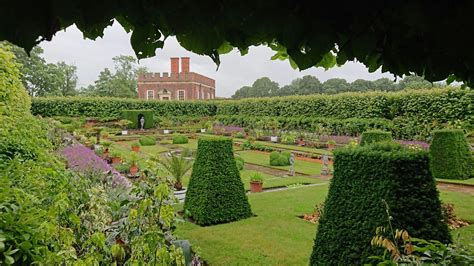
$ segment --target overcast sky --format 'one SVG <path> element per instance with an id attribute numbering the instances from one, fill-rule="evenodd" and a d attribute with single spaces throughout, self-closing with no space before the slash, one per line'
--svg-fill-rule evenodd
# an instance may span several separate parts
<path id="1" fill-rule="evenodd" d="M 170 57 L 190 56 L 191 60 L 191 71 L 205 75 L 216 80 L 216 95 L 222 97 L 229 97 L 239 88 L 246 85 L 250 85 L 258 78 L 266 76 L 283 86 L 289 83 L 294 79 L 306 75 L 313 75 L 322 81 L 332 78 L 344 78 L 350 82 L 359 78 L 373 80 L 383 77 L 394 78 L 388 73 L 382 73 L 378 71 L 370 74 L 364 64 L 350 62 L 341 67 L 337 67 L 326 71 L 322 68 L 313 68 L 303 71 L 294 70 L 290 66 L 288 61 L 269 60 L 274 53 L 267 47 L 252 47 L 247 55 L 243 56 L 237 51 L 221 56 L 221 64 L 218 71 L 215 64 L 209 57 L 197 55 L 187 51 L 179 45 L 175 38 L 168 38 L 163 49 L 157 49 L 155 57 L 140 60 L 140 65 L 146 66 L 151 72 L 170 72 Z M 75 26 L 71 26 L 65 31 L 58 32 L 51 42 L 43 42 L 39 45 L 44 49 L 44 56 L 47 61 L 53 63 L 60 61 L 76 65 L 78 69 L 78 87 L 85 86 L 93 83 L 97 78 L 100 71 L 107 67 L 113 69 L 112 57 L 119 55 L 134 55 L 130 42 L 130 35 L 126 33 L 117 22 L 105 30 L 104 38 L 99 38 L 95 41 L 83 39 L 82 34 Z"/>

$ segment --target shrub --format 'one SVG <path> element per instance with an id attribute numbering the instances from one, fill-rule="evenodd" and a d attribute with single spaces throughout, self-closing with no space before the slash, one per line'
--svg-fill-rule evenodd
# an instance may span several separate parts
<path id="1" fill-rule="evenodd" d="M 234 221 L 250 217 L 252 215 L 251 211 L 234 157 L 233 152 L 232 140 L 227 138 L 220 137 L 218 138 L 200 138 L 198 141 L 198 147 L 197 154 L 185 199 L 184 209 L 189 212 L 191 216 L 197 224 L 203 225 L 207 225 L 223 223 Z"/>
<path id="2" fill-rule="evenodd" d="M 131 121 L 132 123 L 129 127 L 133 129 L 133 128 L 137 129 L 141 128 L 140 125 L 140 117 L 144 117 L 145 121 L 144 126 L 145 129 L 151 128 L 154 126 L 153 117 L 153 110 L 123 110 L 121 116 L 122 119 Z"/>
<path id="3" fill-rule="evenodd" d="M 431 170 L 435 178 L 452 179 L 468 179 L 472 174 L 472 170 L 474 163 L 472 155 L 471 157 L 469 146 L 462 130 L 438 130 L 433 132 L 433 140 L 430 148 L 431 166 Z"/>
<path id="4" fill-rule="evenodd" d="M 264 181 L 263 176 L 262 174 L 257 172 L 258 173 L 253 174 L 250 178 L 250 182 L 261 183 L 265 182 Z"/>
<path id="5" fill-rule="evenodd" d="M 139 141 L 142 146 L 152 146 L 156 144 L 156 139 L 154 137 L 148 136 L 144 136 L 140 138 Z"/>
<path id="6" fill-rule="evenodd" d="M 390 141 L 392 140 L 392 136 L 391 132 L 384 131 L 378 130 L 371 130 L 363 133 L 362 133 L 360 145 L 362 146 L 373 143 L 378 142 L 386 141 Z"/>
<path id="7" fill-rule="evenodd" d="M 451 240 L 447 226 L 444 222 L 435 182 L 429 170 L 429 157 L 427 152 L 407 149 L 395 143 L 375 143 L 370 145 L 353 148 L 344 148 L 334 151 L 334 171 L 324 209 L 317 232 L 310 263 L 314 265 L 360 265 L 367 262 L 368 256 L 376 254 L 380 255 L 381 250 L 371 247 L 371 238 L 378 226 L 388 227 L 387 206 L 390 212 L 392 228 L 405 228 L 413 237 L 437 240 L 448 244 Z"/>
<path id="8" fill-rule="evenodd" d="M 236 138 L 242 139 L 245 138 L 244 134 L 241 132 L 236 132 L 234 135 L 235 139 Z"/>
<path id="9" fill-rule="evenodd" d="M 131 145 L 132 148 L 136 147 L 140 147 L 141 145 L 141 143 L 139 142 L 133 142 Z"/>
<path id="10" fill-rule="evenodd" d="M 245 162 L 243 158 L 239 156 L 236 156 L 235 159 L 238 170 L 240 171 L 244 169 Z"/>
<path id="11" fill-rule="evenodd" d="M 270 154 L 270 165 L 275 166 L 285 166 L 290 165 L 290 161 L 291 153 L 287 151 L 279 152 L 275 151 Z"/>
<path id="12" fill-rule="evenodd" d="M 174 134 L 172 143 L 175 144 L 185 144 L 189 142 L 189 140 L 187 136 L 183 135 L 175 135 Z"/>

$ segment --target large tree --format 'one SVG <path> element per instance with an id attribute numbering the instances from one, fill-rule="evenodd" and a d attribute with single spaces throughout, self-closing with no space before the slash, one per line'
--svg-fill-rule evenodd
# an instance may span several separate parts
<path id="1" fill-rule="evenodd" d="M 279 86 L 278 83 L 271 80 L 267 77 L 263 77 L 256 80 L 255 81 L 252 85 L 253 86 L 245 86 L 236 91 L 232 98 L 237 99 L 241 98 L 258 97 L 266 97 L 273 96 L 279 90 Z"/>
<path id="2" fill-rule="evenodd" d="M 15 55 L 16 61 L 20 66 L 21 78 L 22 82 L 28 93 L 32 96 L 49 96 L 53 95 L 58 96 L 67 96 L 76 94 L 77 74 L 76 76 L 77 68 L 73 65 L 69 65 L 64 62 L 60 62 L 56 64 L 52 63 L 47 63 L 43 56 L 43 49 L 36 45 L 31 51 L 29 56 L 22 48 L 13 45 L 11 48 Z"/>
<path id="3" fill-rule="evenodd" d="M 94 85 L 90 85 L 86 88 L 81 89 L 82 93 L 87 95 L 94 96 L 130 97 L 137 97 L 137 79 L 138 75 L 147 72 L 146 68 L 138 65 L 136 59 L 132 56 L 119 55 L 113 58 L 114 66 L 114 72 L 113 72 L 107 68 L 100 72 L 98 79 L 94 83 Z"/>
<path id="4" fill-rule="evenodd" d="M 349 90 L 350 86 L 348 82 L 344 79 L 338 78 L 333 78 L 325 81 L 322 85 L 323 91 L 324 93 L 333 94 L 341 92 L 345 92 Z"/>

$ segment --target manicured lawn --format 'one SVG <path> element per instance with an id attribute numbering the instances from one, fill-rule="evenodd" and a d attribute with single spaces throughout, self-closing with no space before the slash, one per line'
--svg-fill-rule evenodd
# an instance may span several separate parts
<path id="1" fill-rule="evenodd" d="M 320 179 L 302 176 L 286 177 L 281 177 L 273 176 L 261 173 L 260 173 L 264 179 L 263 188 L 284 187 L 295 184 L 309 184 L 324 183 L 329 182 Z M 241 170 L 241 178 L 244 185 L 245 189 L 250 189 L 250 180 L 251 176 L 259 172 L 252 170 Z"/>
<path id="2" fill-rule="evenodd" d="M 238 153 L 246 162 L 273 168 L 280 169 L 288 171 L 290 167 L 288 166 L 270 166 L 269 161 L 269 154 L 253 151 L 239 151 Z M 299 160 L 297 159 L 295 162 L 295 171 L 301 173 L 311 175 L 316 175 L 321 173 L 322 165 L 318 163 Z"/>
<path id="3" fill-rule="evenodd" d="M 299 151 L 311 153 L 320 154 L 332 155 L 332 152 L 327 150 L 314 148 L 306 147 L 302 146 L 290 145 L 279 143 L 275 143 L 264 141 L 255 141 L 255 143 L 257 143 L 272 147 L 289 150 Z M 240 141 L 238 142 L 243 142 L 246 140 L 241 139 L 237 139 Z"/>
<path id="4" fill-rule="evenodd" d="M 304 187 L 282 191 L 252 194 L 248 196 L 251 204 L 253 213 L 258 216 L 233 223 L 202 227 L 186 222 L 178 225 L 177 234 L 181 239 L 189 239 L 193 245 L 198 246 L 202 257 L 212 265 L 307 265 L 316 231 L 316 226 L 295 216 L 311 212 L 315 204 L 322 202 L 326 197 L 328 185 L 324 184 L 320 186 Z M 474 214 L 472 207 L 474 203 L 474 197 L 468 194 L 444 191 L 439 194 L 444 202 L 454 203 L 456 214 L 466 220 L 474 223 Z M 473 242 L 474 232 L 474 225 L 453 231 L 453 237 L 460 233 L 463 243 Z"/>
<path id="5" fill-rule="evenodd" d="M 329 182 L 320 179 L 302 176 L 286 177 L 279 177 L 265 174 L 261 173 L 264 180 L 263 188 L 284 187 L 289 185 L 298 184 L 311 184 L 322 183 Z M 251 176 L 258 172 L 257 171 L 249 170 L 240 171 L 242 181 L 246 190 L 250 190 L 250 184 L 249 184 Z M 190 176 L 190 174 L 183 178 L 183 185 L 188 187 Z"/>
<path id="6" fill-rule="evenodd" d="M 437 179 L 437 180 L 445 182 L 454 183 L 463 184 L 474 185 L 474 178 L 470 178 L 470 179 L 463 180 L 449 179 Z"/>

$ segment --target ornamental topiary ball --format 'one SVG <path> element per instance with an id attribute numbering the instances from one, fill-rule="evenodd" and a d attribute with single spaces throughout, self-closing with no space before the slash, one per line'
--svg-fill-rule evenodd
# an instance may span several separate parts
<path id="1" fill-rule="evenodd" d="M 392 133 L 387 131 L 377 130 L 370 130 L 362 133 L 360 145 L 363 146 L 372 143 L 376 142 L 391 141 L 392 139 Z"/>
<path id="2" fill-rule="evenodd" d="M 437 130 L 433 132 L 433 138 L 432 143 L 430 146 L 430 164 L 432 173 L 435 178 L 450 179 L 467 179 L 471 177 L 473 171 L 474 163 L 467 141 L 462 130 L 447 130 Z"/>
<path id="3" fill-rule="evenodd" d="M 196 223 L 200 225 L 209 225 L 229 222 L 251 217 L 252 213 L 236 163 L 233 152 L 232 140 L 228 138 L 220 137 L 216 138 L 200 138 L 198 141 L 198 149 L 185 199 L 184 208 L 185 212 L 189 214 Z"/>
<path id="4" fill-rule="evenodd" d="M 429 157 L 427 151 L 412 150 L 402 147 L 398 144 L 385 142 L 354 148 L 344 148 L 334 151 L 334 173 L 318 228 L 310 261 L 310 265 L 361 265 L 370 262 L 369 256 L 376 255 L 381 255 L 382 249 L 371 246 L 371 241 L 377 227 L 382 226 L 390 229 L 388 222 L 387 205 L 393 229 L 405 229 L 413 237 L 450 243 L 451 239 L 448 229 L 443 218 L 435 182 L 429 170 Z"/>
<path id="5" fill-rule="evenodd" d="M 142 146 L 152 146 L 156 144 L 156 139 L 154 137 L 148 136 L 144 136 L 140 138 L 139 141 Z"/>

